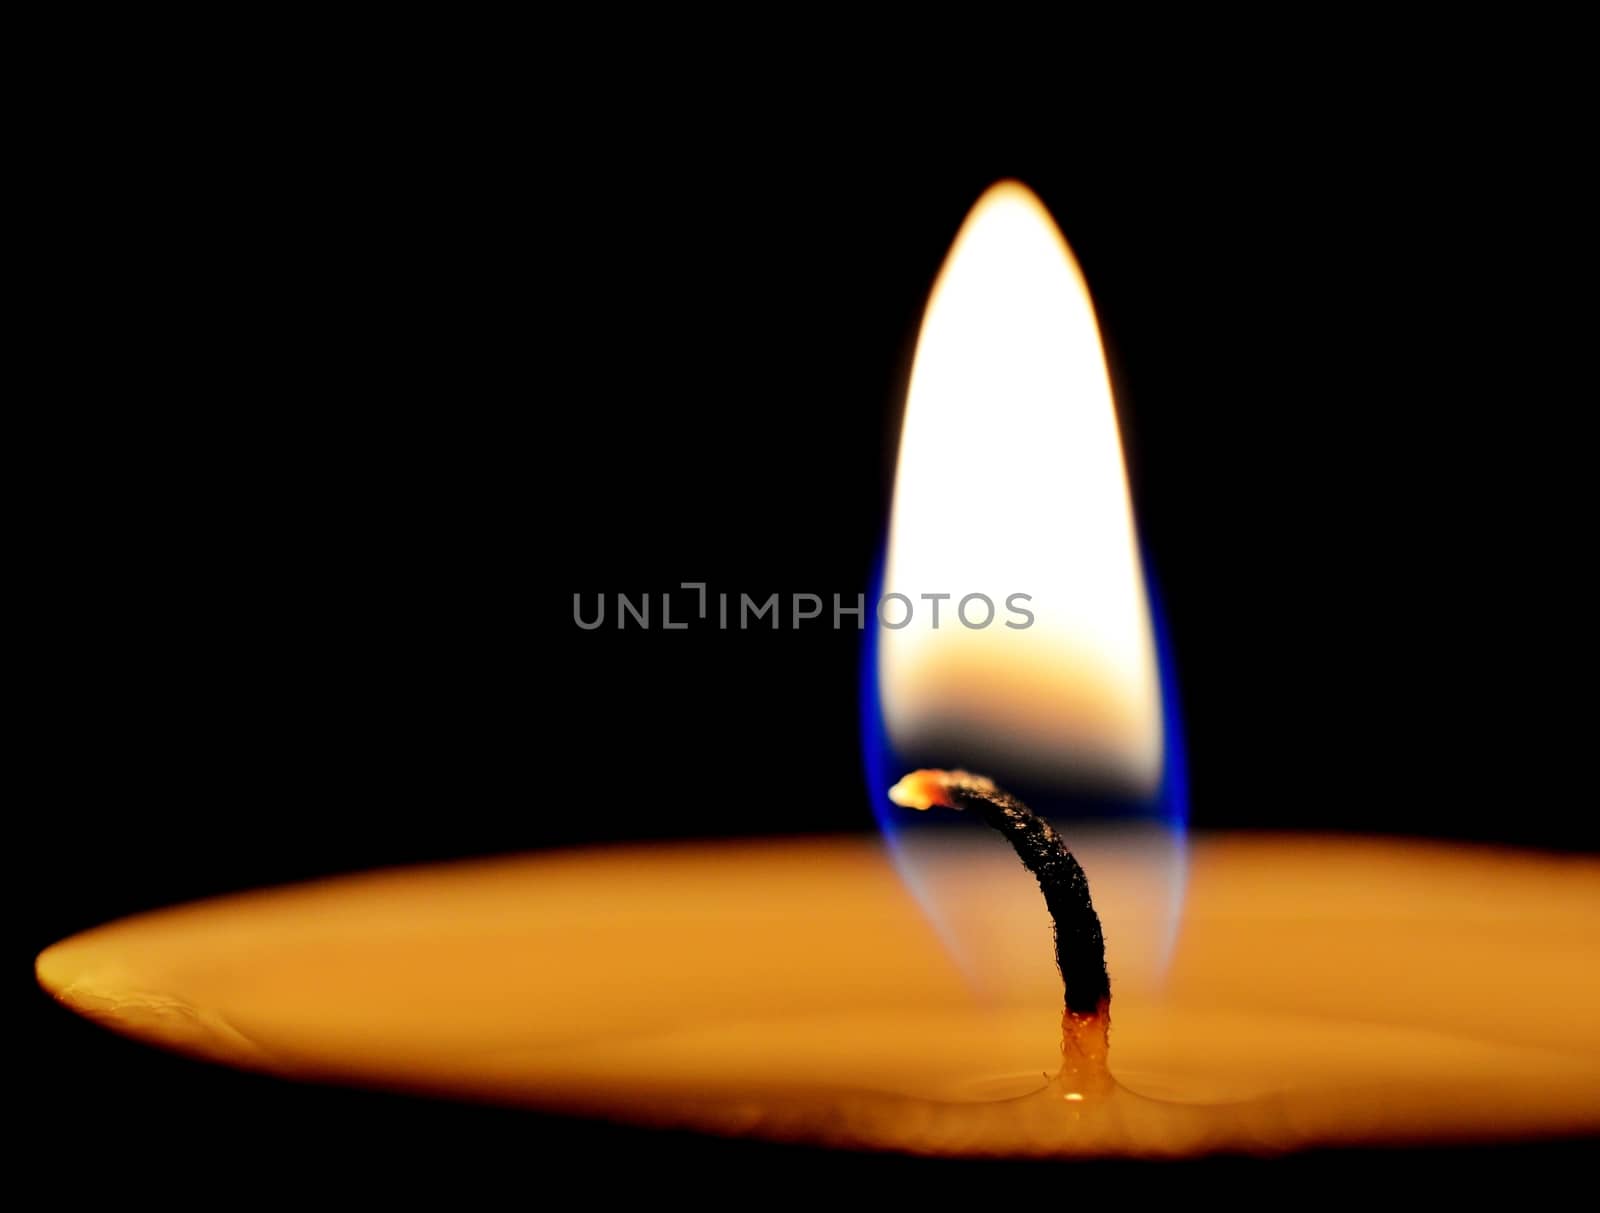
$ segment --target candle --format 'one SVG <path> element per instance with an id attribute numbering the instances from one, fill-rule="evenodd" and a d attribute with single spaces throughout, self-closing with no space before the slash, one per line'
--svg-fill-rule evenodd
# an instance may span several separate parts
<path id="1" fill-rule="evenodd" d="M 1588 953 L 1600 906 L 1597 863 L 1495 850 L 1343 838 L 1200 836 L 1181 874 L 1181 763 L 1092 305 L 1074 259 L 1035 198 L 1011 184 L 987 194 L 963 229 L 930 304 L 912 375 L 884 587 L 908 609 L 874 629 L 867 733 L 877 799 L 914 756 L 984 767 L 1073 798 L 1087 789 L 1162 820 L 1110 828 L 1061 823 L 1093 886 L 1113 990 L 1109 1063 L 1070 1032 L 1064 1050 L 1060 983 L 1038 891 L 996 838 L 956 834 L 904 836 L 905 822 L 885 816 L 891 846 L 860 838 L 579 851 L 378 873 L 238 896 L 118 922 L 59 943 L 38 957 L 38 980 L 67 1006 L 120 1032 L 212 1061 L 304 1079 L 377 1086 L 786 1141 L 959 1155 L 1165 1155 L 1371 1142 L 1500 1139 L 1600 1131 L 1600 986 Z M 793 772 L 763 793 L 800 796 Z"/>
<path id="2" fill-rule="evenodd" d="M 357 875 L 170 909 L 103 926 L 51 947 L 38 959 L 38 978 L 65 1005 L 117 1031 L 197 1057 L 300 1079 L 363 1084 L 781 1140 L 954 1154 L 1166 1154 L 1396 1141 L 1504 1139 L 1600 1131 L 1600 979 L 1591 960 L 1594 924 L 1600 921 L 1600 863 L 1478 847 L 1354 838 L 1221 835 L 1196 839 L 1182 937 L 1164 983 L 1119 946 L 1150 912 L 1148 838 L 1126 831 L 1086 832 L 1074 840 L 1104 920 L 1114 996 L 1109 1066 L 1123 1089 L 1107 1100 L 1053 1100 L 1045 1075 L 1057 1071 L 1061 993 L 1038 891 L 1007 851 L 976 830 L 945 845 L 939 875 L 959 887 L 965 910 L 1009 946 L 997 961 L 1007 980 L 975 995 L 873 840 L 840 838 L 578 850 Z"/>

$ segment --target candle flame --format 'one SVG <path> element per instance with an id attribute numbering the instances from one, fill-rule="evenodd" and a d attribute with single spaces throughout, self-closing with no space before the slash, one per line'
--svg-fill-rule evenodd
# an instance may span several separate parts
<path id="1" fill-rule="evenodd" d="M 1094 311 L 1080 267 L 1041 201 L 1021 184 L 1005 181 L 980 199 L 957 236 L 928 304 L 910 377 L 883 590 L 919 607 L 904 626 L 878 625 L 878 675 L 884 724 L 895 751 L 962 761 L 997 773 L 1151 796 L 1162 778 L 1163 730 L 1157 659 L 1111 390 Z M 1001 618 L 982 628 L 966 625 L 986 613 L 980 602 L 958 618 L 959 599 L 981 593 L 995 603 Z"/>

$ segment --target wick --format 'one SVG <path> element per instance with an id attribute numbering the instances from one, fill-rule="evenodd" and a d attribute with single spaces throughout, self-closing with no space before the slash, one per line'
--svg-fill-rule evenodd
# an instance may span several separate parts
<path id="1" fill-rule="evenodd" d="M 1053 922 L 1056 960 L 1064 988 L 1062 1052 L 1064 1065 L 1058 1081 L 1073 1089 L 1064 1098 L 1081 1099 L 1081 1088 L 1110 1080 L 1104 1064 L 1108 1045 L 1110 990 L 1101 925 L 1092 903 L 1086 874 L 1054 827 L 988 778 L 963 771 L 919 770 L 908 774 L 888 792 L 895 804 L 921 811 L 936 806 L 977 812 L 986 824 L 1002 833 L 1037 880 Z"/>

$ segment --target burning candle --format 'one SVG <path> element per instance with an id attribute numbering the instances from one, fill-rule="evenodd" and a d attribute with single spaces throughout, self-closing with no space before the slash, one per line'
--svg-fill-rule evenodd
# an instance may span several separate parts
<path id="1" fill-rule="evenodd" d="M 1600 989 L 1590 942 L 1600 914 L 1596 861 L 1427 843 L 1281 836 L 1181 838 L 1176 745 L 1093 310 L 1074 261 L 1038 202 L 1009 184 L 988 194 L 963 230 L 928 311 L 909 398 L 884 590 L 946 605 L 943 629 L 928 611 L 877 632 L 869 726 L 879 799 L 913 756 L 1152 808 L 1140 823 L 1068 827 L 1067 844 L 1088 876 L 1113 991 L 1108 1054 L 1062 1034 L 1062 985 L 1039 892 L 999 840 L 977 830 L 911 834 L 884 810 L 890 838 L 748 842 L 575 851 L 361 875 L 181 907 L 112 924 L 59 943 L 38 958 L 39 981 L 66 1005 L 122 1033 L 202 1058 L 301 1079 L 370 1085 L 770 1139 L 949 1154 L 1181 1154 L 1368 1142 L 1510 1138 L 1600 1131 Z M 970 627 L 961 611 L 968 592 L 1018 601 L 1031 625 Z M 807 786 L 802 755 L 766 787 L 725 791 L 752 800 L 852 793 Z M 647 795 L 653 774 L 619 782 L 616 795 Z"/>

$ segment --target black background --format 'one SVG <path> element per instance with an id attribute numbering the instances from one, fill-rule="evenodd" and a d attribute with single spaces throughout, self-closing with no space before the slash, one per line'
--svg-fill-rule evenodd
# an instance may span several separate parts
<path id="1" fill-rule="evenodd" d="M 1043 195 L 1084 264 L 1108 341 L 1141 529 L 1173 628 L 1198 827 L 1384 831 L 1583 850 L 1595 846 L 1588 773 L 1586 414 L 1594 407 L 1578 141 L 1557 70 L 1504 77 L 1430 69 L 1188 82 L 1160 99 L 1129 82 L 1025 101 L 1005 91 L 954 119 L 958 95 L 866 115 L 837 99 L 766 107 L 741 91 L 643 89 L 610 121 L 594 95 L 463 71 L 444 88 L 403 69 L 374 87 L 305 92 L 269 72 L 261 90 L 148 78 L 119 105 L 98 97 L 42 155 L 29 248 L 42 262 L 24 326 L 44 430 L 21 523 L 40 560 L 24 591 L 40 626 L 23 641 L 45 670 L 24 707 L 29 780 L 11 859 L 25 890 L 18 972 L 53 939 L 123 913 L 229 889 L 397 862 L 616 839 L 870 829 L 855 719 L 859 636 L 830 630 L 578 631 L 571 598 L 709 582 L 713 592 L 854 594 L 866 590 L 888 503 L 899 398 L 924 295 L 967 208 L 994 179 L 1016 175 Z M 493 1170 L 506 1159 L 577 1174 L 618 1150 L 662 1168 L 841 1167 L 803 1152 L 697 1142 L 217 1074 L 101 1035 L 31 992 L 29 1106 L 42 1143 L 162 1169 L 176 1140 L 251 1176 L 338 1157 L 351 1184 L 372 1169 Z M 880 1163 L 899 1182 L 926 1174 L 913 1163 Z M 1524 1166 L 1514 1150 L 1472 1164 Z"/>

